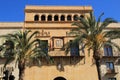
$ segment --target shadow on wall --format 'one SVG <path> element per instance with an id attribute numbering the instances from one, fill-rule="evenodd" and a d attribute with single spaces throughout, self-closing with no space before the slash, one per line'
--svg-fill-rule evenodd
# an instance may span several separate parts
<path id="1" fill-rule="evenodd" d="M 40 64 L 39 66 L 37 62 L 30 63 L 26 65 L 29 67 L 31 67 L 38 66 L 36 67 L 49 66 L 56 66 L 56 69 L 61 72 L 62 71 L 64 71 L 64 68 L 66 65 L 71 66 L 84 65 L 85 63 L 85 59 L 83 56 L 82 58 L 78 56 L 54 56 L 56 57 L 52 57 L 52 61 L 50 64 L 50 61 L 46 61 L 46 59 L 44 58 L 40 58 L 41 62 L 41 66 Z"/>

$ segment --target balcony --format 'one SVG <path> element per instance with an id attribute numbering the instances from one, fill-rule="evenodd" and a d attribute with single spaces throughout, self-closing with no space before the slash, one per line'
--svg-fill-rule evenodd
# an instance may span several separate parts
<path id="1" fill-rule="evenodd" d="M 114 51 L 112 55 L 102 55 L 102 59 L 112 59 L 116 60 L 116 59 L 120 58 L 120 52 L 118 52 Z"/>
<path id="2" fill-rule="evenodd" d="M 57 51 L 50 51 L 48 54 L 52 57 L 61 57 L 65 58 L 69 57 L 67 58 L 74 57 L 78 58 L 76 57 L 80 58 L 84 58 L 85 56 L 85 54 L 81 52 L 80 54 L 79 52 L 79 55 L 72 56 L 69 51 L 68 55 L 67 53 L 66 55 L 65 51 L 61 51 L 57 50 L 59 51 L 55 50 Z"/>
<path id="3" fill-rule="evenodd" d="M 107 59 L 118 59 L 120 56 L 116 56 L 112 55 L 114 56 L 102 56 L 102 58 Z"/>
<path id="4" fill-rule="evenodd" d="M 104 75 L 115 75 L 119 73 L 118 68 L 118 67 L 113 68 L 115 69 L 109 69 L 105 68 L 101 70 L 103 76 Z"/>
<path id="5" fill-rule="evenodd" d="M 120 52 L 118 50 L 114 49 L 113 49 L 111 45 L 106 44 L 106 46 L 105 44 L 102 52 L 103 53 L 102 58 L 107 59 L 116 59 L 120 57 Z"/>
<path id="6" fill-rule="evenodd" d="M 106 75 L 109 75 L 114 74 L 114 75 L 118 73 L 118 69 L 107 69 L 106 71 Z"/>
<path id="7" fill-rule="evenodd" d="M 81 64 L 85 64 L 85 54 L 83 53 L 79 53 L 79 55 L 75 56 L 71 56 L 70 53 L 66 54 L 65 51 L 61 51 L 57 50 L 59 51 L 56 50 L 54 51 L 50 51 L 49 53 L 50 57 L 54 60 L 54 63 L 60 63 L 58 62 L 63 63 L 65 64 L 63 65 L 74 65 L 78 63 Z"/>

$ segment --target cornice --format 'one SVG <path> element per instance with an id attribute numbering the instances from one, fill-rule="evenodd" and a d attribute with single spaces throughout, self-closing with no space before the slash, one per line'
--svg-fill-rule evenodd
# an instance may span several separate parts
<path id="1" fill-rule="evenodd" d="M 29 9 L 25 9 L 25 12 L 28 13 L 85 13 L 92 12 L 92 10 L 41 10 Z"/>
<path id="2" fill-rule="evenodd" d="M 0 27 L 0 29 L 23 29 L 23 27 Z"/>

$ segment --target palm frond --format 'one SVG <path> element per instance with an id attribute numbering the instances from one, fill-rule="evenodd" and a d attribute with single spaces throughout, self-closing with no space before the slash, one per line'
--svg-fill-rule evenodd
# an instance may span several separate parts
<path id="1" fill-rule="evenodd" d="M 117 48 L 118 51 L 120 51 L 120 47 L 117 43 L 110 41 L 108 41 L 103 44 L 105 45 L 109 45 L 113 47 Z"/>
<path id="2" fill-rule="evenodd" d="M 98 18 L 96 26 L 98 31 L 99 27 L 99 26 L 101 22 L 101 18 L 104 14 L 105 13 L 101 13 L 101 14 Z"/>
<path id="3" fill-rule="evenodd" d="M 105 31 L 104 33 L 106 34 L 104 36 L 107 38 L 112 39 L 110 40 L 115 39 L 116 39 L 120 38 L 120 30 L 119 29 L 115 29 L 113 30 Z"/>
<path id="4" fill-rule="evenodd" d="M 99 28 L 99 30 L 100 32 L 104 30 L 102 29 L 105 29 L 109 24 L 113 23 L 117 23 L 117 21 L 112 18 L 106 18 L 101 24 Z"/>
<path id="5" fill-rule="evenodd" d="M 76 44 L 83 45 L 84 40 L 88 37 L 87 36 L 86 34 L 82 34 L 78 36 L 76 36 L 76 37 L 72 42 L 70 41 L 66 43 L 64 47 L 65 47 L 65 53 L 68 54 L 70 50 L 71 44 Z M 85 44 L 84 47 L 86 46 Z M 81 48 L 80 50 L 82 50 Z M 83 48 L 83 47 L 82 46 L 82 48 Z"/>
<path id="6" fill-rule="evenodd" d="M 28 42 L 34 37 L 38 34 L 39 34 L 39 31 L 36 31 L 32 33 L 28 38 Z"/>

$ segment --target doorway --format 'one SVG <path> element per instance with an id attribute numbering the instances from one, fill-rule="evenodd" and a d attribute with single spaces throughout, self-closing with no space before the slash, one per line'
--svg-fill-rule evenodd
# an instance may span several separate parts
<path id="1" fill-rule="evenodd" d="M 63 77 L 57 77 L 53 80 L 67 80 Z"/>

